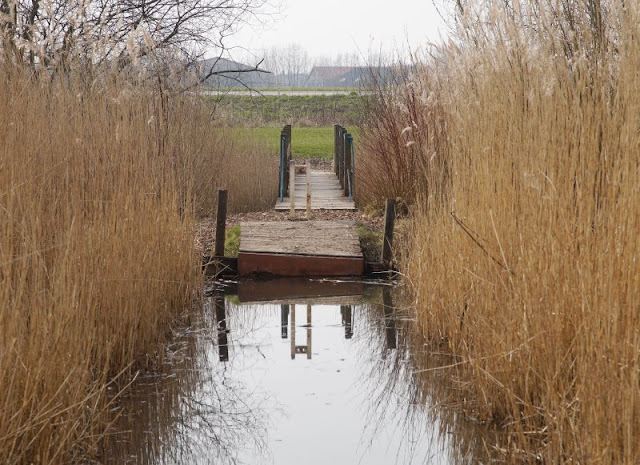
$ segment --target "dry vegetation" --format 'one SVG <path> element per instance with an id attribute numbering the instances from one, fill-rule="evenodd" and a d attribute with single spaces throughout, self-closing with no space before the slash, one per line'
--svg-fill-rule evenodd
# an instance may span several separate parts
<path id="1" fill-rule="evenodd" d="M 444 343 L 458 356 L 461 396 L 475 415 L 505 427 L 508 433 L 499 447 L 505 461 L 544 461 L 550 463 L 640 463 L 640 264 L 640 208 L 640 95 L 639 11 L 636 2 L 550 2 L 460 2 L 465 8 L 455 42 L 443 47 L 397 87 L 391 99 L 381 96 L 378 123 L 368 126 L 370 144 L 380 146 L 371 171 L 379 180 L 387 169 L 392 175 L 388 193 L 369 188 L 370 200 L 382 195 L 402 195 L 415 205 L 412 237 L 404 258 L 404 269 L 412 285 L 425 336 Z M 418 161 L 407 165 L 411 181 L 394 181 L 399 156 L 412 156 L 415 149 Z M 361 162 L 359 175 L 367 174 Z"/>
<path id="2" fill-rule="evenodd" d="M 230 187 L 233 210 L 250 208 L 266 196 L 273 199 L 275 187 L 262 185 L 254 179 L 267 179 L 276 162 L 263 155 L 252 142 L 238 140 L 216 129 L 206 106 L 181 96 L 171 96 L 161 84 L 151 88 L 113 81 L 91 88 L 67 75 L 64 81 L 29 77 L 5 65 L 0 67 L 0 332 L 0 463 L 66 463 L 95 454 L 110 419 L 108 402 L 138 368 L 152 368 L 163 352 L 162 343 L 171 337 L 173 327 L 185 323 L 200 280 L 200 260 L 194 249 L 194 226 L 197 211 L 207 213 L 215 208 L 209 195 L 218 187 Z"/>
<path id="3" fill-rule="evenodd" d="M 194 146 L 189 152 L 191 165 L 188 171 L 193 177 L 198 217 L 215 215 L 217 206 L 217 189 L 225 189 L 229 190 L 228 205 L 228 212 L 233 213 L 260 211 L 271 208 L 277 195 L 278 163 L 277 150 L 273 150 L 270 144 L 260 138 L 241 130 L 217 126 L 221 123 L 216 119 L 216 125 L 211 124 L 214 116 L 206 103 L 190 101 L 189 106 L 197 105 L 198 111 L 189 115 L 189 129 L 192 134 L 185 136 L 191 139 Z"/>

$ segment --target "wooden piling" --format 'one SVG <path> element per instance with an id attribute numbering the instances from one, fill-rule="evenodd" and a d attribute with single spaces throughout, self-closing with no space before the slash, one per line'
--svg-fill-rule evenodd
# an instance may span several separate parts
<path id="1" fill-rule="evenodd" d="M 382 261 L 388 271 L 392 270 L 393 266 L 392 246 L 393 244 L 393 233 L 395 221 L 395 199 L 387 199 L 385 207 L 384 226 L 384 235 L 383 242 Z"/>
<path id="2" fill-rule="evenodd" d="M 227 209 L 227 190 L 219 190 L 218 193 L 217 219 L 216 224 L 215 248 L 214 255 L 217 257 L 222 257 L 224 256 Z"/>

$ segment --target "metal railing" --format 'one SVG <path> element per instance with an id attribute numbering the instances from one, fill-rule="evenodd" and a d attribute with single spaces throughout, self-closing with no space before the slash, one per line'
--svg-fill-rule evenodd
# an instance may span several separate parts
<path id="1" fill-rule="evenodd" d="M 353 201 L 355 197 L 355 150 L 352 135 L 347 132 L 347 129 L 339 125 L 334 125 L 334 169 L 337 176 L 344 191 L 345 196 L 349 197 L 350 201 Z"/>
<path id="2" fill-rule="evenodd" d="M 289 168 L 290 162 L 292 158 L 291 143 L 292 134 L 291 125 L 286 125 L 282 130 L 280 136 L 280 161 L 279 184 L 279 196 L 281 202 L 289 195 L 289 175 L 290 177 Z"/>

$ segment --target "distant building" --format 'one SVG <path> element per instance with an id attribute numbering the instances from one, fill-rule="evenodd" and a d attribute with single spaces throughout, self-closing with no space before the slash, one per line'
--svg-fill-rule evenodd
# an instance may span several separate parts
<path id="1" fill-rule="evenodd" d="M 225 89 L 247 87 L 255 89 L 286 88 L 355 88 L 365 86 L 371 82 L 372 77 L 383 80 L 391 74 L 391 67 L 337 66 L 314 66 L 309 74 L 282 74 L 276 75 L 264 69 L 240 63 L 224 58 L 214 58 L 197 62 L 197 74 L 202 77 L 212 74 L 203 82 L 206 86 Z"/>
<path id="2" fill-rule="evenodd" d="M 198 74 L 203 77 L 212 74 L 204 82 L 205 85 L 216 88 L 224 88 L 245 87 L 258 88 L 269 87 L 275 84 L 273 75 L 265 70 L 223 58 L 213 58 L 200 61 L 198 64 Z"/>

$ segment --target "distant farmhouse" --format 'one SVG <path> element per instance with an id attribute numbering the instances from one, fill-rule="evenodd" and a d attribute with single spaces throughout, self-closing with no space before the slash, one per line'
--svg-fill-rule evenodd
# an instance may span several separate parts
<path id="1" fill-rule="evenodd" d="M 215 88 L 232 88 L 247 87 L 261 89 L 289 87 L 304 88 L 357 88 L 369 84 L 373 76 L 384 79 L 391 75 L 391 68 L 387 67 L 330 66 L 314 66 L 309 74 L 286 75 L 288 74 L 275 75 L 266 70 L 247 65 L 223 58 L 202 60 L 198 66 L 198 72 L 202 77 L 213 71 L 214 74 L 205 80 L 205 85 Z"/>

